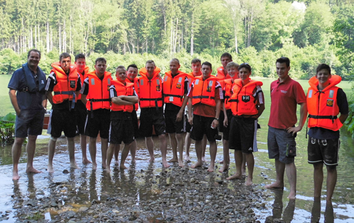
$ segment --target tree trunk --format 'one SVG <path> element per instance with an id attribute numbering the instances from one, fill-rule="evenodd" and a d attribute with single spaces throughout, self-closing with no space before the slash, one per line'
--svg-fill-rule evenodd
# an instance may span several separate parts
<path id="1" fill-rule="evenodd" d="M 49 34 L 50 36 L 49 29 L 49 22 L 47 18 L 46 27 L 46 51 L 47 53 L 50 52 L 50 43 Z"/>

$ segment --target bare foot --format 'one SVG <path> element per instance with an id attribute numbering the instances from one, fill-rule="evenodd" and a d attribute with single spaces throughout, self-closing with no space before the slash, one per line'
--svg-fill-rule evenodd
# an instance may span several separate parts
<path id="1" fill-rule="evenodd" d="M 279 189 L 284 187 L 283 184 L 282 184 L 278 182 L 274 182 L 274 183 L 266 185 L 265 186 L 266 189 Z"/>
<path id="2" fill-rule="evenodd" d="M 15 181 L 20 179 L 20 177 L 17 172 L 13 172 L 13 178 L 11 178 Z"/>
<path id="3" fill-rule="evenodd" d="M 251 186 L 253 184 L 252 179 L 251 180 L 248 176 L 245 183 L 245 186 Z"/>
<path id="4" fill-rule="evenodd" d="M 179 160 L 179 167 L 183 167 L 184 165 L 182 160 Z"/>
<path id="5" fill-rule="evenodd" d="M 190 167 L 193 167 L 191 168 L 201 167 L 202 166 L 202 162 L 199 162 L 199 161 Z"/>
<path id="6" fill-rule="evenodd" d="M 76 163 L 77 162 L 72 162 L 74 163 L 70 163 L 70 168 L 79 169 L 79 168 Z"/>
<path id="7" fill-rule="evenodd" d="M 92 163 L 92 168 L 93 170 L 97 170 L 97 163 Z"/>
<path id="8" fill-rule="evenodd" d="M 48 164 L 48 166 L 47 170 L 49 173 L 53 173 L 54 171 L 53 166 Z"/>
<path id="9" fill-rule="evenodd" d="M 172 158 L 172 159 L 167 162 L 178 162 L 178 159 L 176 158 Z"/>
<path id="10" fill-rule="evenodd" d="M 224 162 L 224 160 L 222 160 L 218 163 L 223 164 Z"/>
<path id="11" fill-rule="evenodd" d="M 204 156 L 203 158 L 202 156 L 202 161 L 205 162 L 206 161 Z"/>
<path id="12" fill-rule="evenodd" d="M 106 169 L 107 167 L 108 166 L 104 163 L 102 163 L 102 169 Z"/>
<path id="13" fill-rule="evenodd" d="M 110 168 L 107 168 L 104 170 L 108 173 L 110 173 L 111 172 Z"/>
<path id="14" fill-rule="evenodd" d="M 120 167 L 121 170 L 128 169 L 124 164 L 121 164 Z"/>
<path id="15" fill-rule="evenodd" d="M 235 174 L 225 179 L 229 180 L 238 179 L 242 179 L 242 175 L 239 173 L 235 173 Z"/>
<path id="16" fill-rule="evenodd" d="M 28 167 L 26 171 L 26 173 L 36 173 L 34 174 L 38 173 L 41 173 L 43 171 L 40 171 L 32 167 Z"/>
<path id="17" fill-rule="evenodd" d="M 208 171 L 209 172 L 214 172 L 214 166 L 209 166 Z"/>
<path id="18" fill-rule="evenodd" d="M 220 173 L 226 172 L 228 169 L 228 165 L 223 165 L 219 170 Z"/>
<path id="19" fill-rule="evenodd" d="M 154 159 L 156 158 L 152 157 L 151 157 L 149 161 L 150 163 L 154 162 Z"/>
<path id="20" fill-rule="evenodd" d="M 190 158 L 189 155 L 185 155 L 185 160 L 186 162 L 190 162 Z"/>
<path id="21" fill-rule="evenodd" d="M 287 198 L 291 200 L 295 200 L 296 198 L 296 192 L 290 192 L 289 196 Z"/>
<path id="22" fill-rule="evenodd" d="M 87 159 L 88 158 L 83 158 L 82 162 L 85 166 L 86 165 L 91 163 L 92 162 Z"/>
<path id="23" fill-rule="evenodd" d="M 119 164 L 118 160 L 115 160 L 114 165 L 116 166 L 120 165 Z"/>
<path id="24" fill-rule="evenodd" d="M 166 168 L 170 167 L 170 165 L 168 164 L 166 160 L 164 161 L 162 161 L 163 167 Z"/>
<path id="25" fill-rule="evenodd" d="M 131 164 L 136 164 L 136 160 L 134 159 L 132 159 L 131 162 Z"/>

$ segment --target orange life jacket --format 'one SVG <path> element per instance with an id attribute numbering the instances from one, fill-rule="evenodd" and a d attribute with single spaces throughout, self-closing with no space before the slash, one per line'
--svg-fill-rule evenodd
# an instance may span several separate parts
<path id="1" fill-rule="evenodd" d="M 232 114 L 235 116 L 240 116 L 244 115 L 248 116 L 255 115 L 258 113 L 257 104 L 257 99 L 255 95 L 254 96 L 254 91 L 257 86 L 261 86 L 264 84 L 260 81 L 250 80 L 246 85 L 242 85 L 242 80 L 237 78 L 234 82 L 233 88 L 232 89 L 233 93 L 229 101 L 231 105 Z"/>
<path id="2" fill-rule="evenodd" d="M 223 90 L 225 87 L 225 79 L 227 79 L 231 78 L 227 73 L 226 77 L 224 73 L 224 68 L 222 65 L 221 67 L 217 68 L 217 72 L 216 77 L 218 78 L 218 82 L 219 82 Z"/>
<path id="3" fill-rule="evenodd" d="M 74 101 L 72 109 L 74 106 L 75 101 L 76 103 L 77 96 L 75 92 L 77 88 L 78 74 L 75 64 L 71 64 L 70 67 L 70 72 L 68 76 L 61 67 L 59 62 L 56 62 L 51 65 L 53 69 L 50 71 L 55 73 L 57 82 L 53 89 L 54 94 L 52 98 L 54 104 L 59 104 L 66 100 Z"/>
<path id="4" fill-rule="evenodd" d="M 163 83 L 163 87 L 164 103 L 171 103 L 177 106 L 181 107 L 183 103 L 183 99 L 185 84 L 185 79 L 187 75 L 187 74 L 180 71 L 177 73 L 179 74 L 174 77 L 172 77 L 171 71 L 165 73 L 165 75 Z"/>
<path id="5" fill-rule="evenodd" d="M 109 88 L 111 85 L 112 80 L 111 73 L 107 72 L 104 73 L 104 77 L 102 81 L 97 77 L 96 72 L 97 71 L 94 71 L 87 74 L 87 78 L 89 79 L 89 91 L 88 91 L 86 107 L 89 111 L 100 109 L 110 109 L 110 105 Z"/>
<path id="6" fill-rule="evenodd" d="M 86 77 L 87 77 L 87 75 L 89 72 L 89 67 L 87 66 L 85 66 L 84 71 L 83 73 L 78 72 L 79 76 L 80 74 L 81 86 L 82 86 Z M 77 100 L 81 100 L 81 96 L 83 95 L 79 94 L 77 98 Z"/>
<path id="7" fill-rule="evenodd" d="M 197 76 L 199 77 L 196 77 L 194 82 L 192 96 L 193 96 L 192 101 L 192 105 L 194 105 L 200 103 L 211 106 L 215 107 L 216 106 L 215 97 L 215 88 L 217 79 L 215 76 L 211 76 L 205 80 L 204 81 L 202 76 Z"/>
<path id="8" fill-rule="evenodd" d="M 232 109 L 231 108 L 231 104 L 228 100 L 231 98 L 232 92 L 232 88 L 234 84 L 234 81 L 237 79 L 227 78 L 229 79 L 225 79 L 224 84 L 225 82 L 225 86 L 224 90 L 225 92 L 224 105 L 226 110 Z"/>
<path id="9" fill-rule="evenodd" d="M 189 90 L 191 86 L 196 77 L 201 76 L 202 76 L 202 72 L 199 72 L 199 74 L 195 76 L 194 76 L 193 72 L 189 73 L 188 72 L 187 76 L 189 84 L 188 88 L 189 86 Z"/>
<path id="10" fill-rule="evenodd" d="M 147 70 L 143 67 L 139 72 L 141 76 L 140 78 L 139 76 L 139 98 L 140 108 L 144 108 L 161 107 L 163 106 L 162 85 L 162 80 L 160 74 L 160 70 L 161 69 L 156 67 L 153 74 L 153 76 L 150 80 L 147 76 L 148 76 Z"/>
<path id="11" fill-rule="evenodd" d="M 136 96 L 139 96 L 139 91 L 138 93 L 139 89 L 139 82 L 137 77 L 135 77 L 133 82 L 131 81 L 127 78 L 126 79 L 127 82 L 135 84 L 134 85 L 134 89 L 138 95 Z M 137 111 L 139 107 L 139 103 L 138 101 L 135 105 L 134 103 L 134 107 L 135 111 Z"/>
<path id="12" fill-rule="evenodd" d="M 319 127 L 327 129 L 334 131 L 338 131 L 343 125 L 337 117 L 339 113 L 339 108 L 337 102 L 337 93 L 339 88 L 336 85 L 341 82 L 341 77 L 337 75 L 332 75 L 329 80 L 330 84 L 326 88 L 321 91 L 318 90 L 318 80 L 314 75 L 309 81 L 310 87 L 307 94 L 307 107 L 309 112 L 308 127 Z"/>
<path id="13" fill-rule="evenodd" d="M 133 96 L 134 94 L 134 88 L 133 90 L 134 85 L 133 83 L 127 82 L 126 81 L 126 85 L 120 81 L 118 80 L 112 80 L 112 85 L 114 85 L 117 93 L 117 96 L 125 95 L 126 96 Z M 134 109 L 134 105 L 120 105 L 113 103 L 112 102 L 111 109 L 113 111 L 117 111 L 132 112 Z"/>

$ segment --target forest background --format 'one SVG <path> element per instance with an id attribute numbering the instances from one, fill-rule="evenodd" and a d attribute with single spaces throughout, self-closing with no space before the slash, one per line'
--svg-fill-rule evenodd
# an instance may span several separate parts
<path id="1" fill-rule="evenodd" d="M 225 52 L 231 53 L 236 63 L 248 62 L 252 67 L 252 75 L 262 77 L 276 77 L 275 64 L 276 57 L 287 56 L 291 61 L 291 77 L 307 79 L 313 76 L 318 63 L 328 63 L 333 69 L 333 73 L 340 75 L 345 81 L 354 78 L 354 0 L 305 0 L 301 1 L 277 0 L 75 0 L 0 0 L 0 74 L 12 74 L 26 59 L 28 49 L 36 48 L 42 51 L 40 66 L 48 75 L 51 68 L 50 64 L 57 61 L 60 53 L 67 52 L 73 55 L 80 53 L 87 55 L 87 63 L 92 70 L 96 58 L 102 56 L 108 60 L 108 71 L 113 72 L 118 65 L 127 65 L 134 63 L 143 68 L 146 60 L 153 59 L 162 72 L 169 71 L 169 60 L 174 57 L 180 59 L 182 71 L 190 72 L 190 61 L 195 58 L 211 62 L 214 66 L 213 73 L 220 64 L 220 55 Z M 354 119 L 348 118 L 348 129 L 354 131 Z M 348 97 L 353 101 L 352 92 L 347 92 Z M 351 101 L 351 110 L 354 111 L 354 105 Z"/>

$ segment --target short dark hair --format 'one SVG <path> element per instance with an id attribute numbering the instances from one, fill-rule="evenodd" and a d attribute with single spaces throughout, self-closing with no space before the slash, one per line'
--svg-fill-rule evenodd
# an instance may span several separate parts
<path id="1" fill-rule="evenodd" d="M 78 53 L 75 57 L 75 63 L 78 59 L 82 59 L 80 58 L 85 59 L 85 55 L 81 53 L 79 55 Z"/>
<path id="2" fill-rule="evenodd" d="M 128 71 L 130 67 L 138 69 L 137 65 L 135 64 L 130 64 L 127 68 Z"/>
<path id="3" fill-rule="evenodd" d="M 125 71 L 125 67 L 123 65 L 119 65 L 116 69 L 116 71 L 119 69 L 124 69 Z"/>
<path id="4" fill-rule="evenodd" d="M 290 59 L 286 57 L 281 57 L 277 59 L 276 62 L 277 63 L 286 63 L 286 66 L 289 67 L 290 65 Z"/>
<path id="5" fill-rule="evenodd" d="M 201 60 L 197 58 L 194 58 L 191 62 L 192 64 L 197 63 L 201 63 Z"/>
<path id="6" fill-rule="evenodd" d="M 146 64 L 150 63 L 155 65 L 156 66 L 154 61 L 152 60 L 148 60 L 147 62 L 146 60 Z"/>
<path id="7" fill-rule="evenodd" d="M 177 58 L 173 58 L 173 60 L 172 58 L 170 62 L 175 61 L 179 64 L 180 64 L 179 60 Z"/>
<path id="8" fill-rule="evenodd" d="M 35 52 L 39 54 L 39 58 L 41 58 L 41 52 L 39 50 L 35 49 L 32 49 L 28 51 L 28 55 L 27 58 L 29 58 L 31 52 Z"/>
<path id="9" fill-rule="evenodd" d="M 231 61 L 232 59 L 232 55 L 229 53 L 226 52 L 222 54 L 220 58 L 224 57 L 228 57 Z"/>
<path id="10" fill-rule="evenodd" d="M 71 60 L 71 55 L 69 53 L 63 52 L 65 53 L 60 54 L 59 61 L 60 61 L 64 58 L 70 58 Z"/>
<path id="11" fill-rule="evenodd" d="M 241 70 L 243 68 L 247 69 L 250 73 L 252 70 L 251 66 L 247 63 L 243 63 L 239 65 L 241 66 L 238 67 L 238 70 Z"/>
<path id="12" fill-rule="evenodd" d="M 205 65 L 209 66 L 211 70 L 212 68 L 212 64 L 210 62 L 206 61 L 202 63 L 202 66 Z"/>
<path id="13" fill-rule="evenodd" d="M 319 64 L 316 70 L 316 75 L 320 70 L 325 69 L 329 72 L 330 75 L 331 73 L 331 69 L 329 65 L 325 64 Z"/>
<path id="14" fill-rule="evenodd" d="M 95 64 L 97 64 L 97 62 L 104 62 L 106 64 L 107 63 L 106 59 L 102 57 L 98 57 L 95 61 Z"/>

